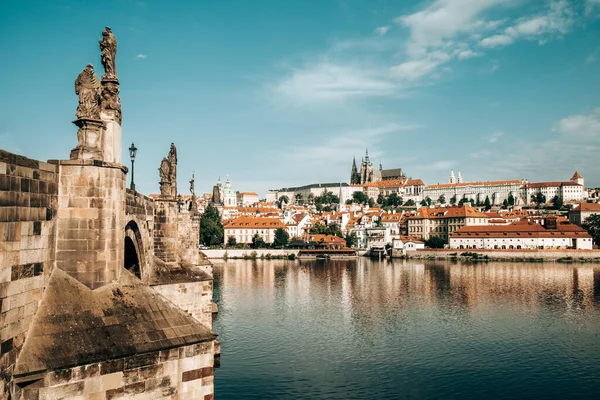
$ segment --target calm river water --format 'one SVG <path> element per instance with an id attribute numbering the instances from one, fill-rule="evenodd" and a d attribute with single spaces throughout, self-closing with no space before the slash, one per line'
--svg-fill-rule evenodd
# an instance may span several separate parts
<path id="1" fill-rule="evenodd" d="M 600 399 L 600 265 L 492 263 L 471 265 L 445 262 L 388 261 L 378 262 L 362 258 L 355 261 L 300 261 L 235 260 L 215 264 L 214 295 L 220 309 L 214 325 L 222 345 L 221 368 L 215 371 L 215 399 Z"/>

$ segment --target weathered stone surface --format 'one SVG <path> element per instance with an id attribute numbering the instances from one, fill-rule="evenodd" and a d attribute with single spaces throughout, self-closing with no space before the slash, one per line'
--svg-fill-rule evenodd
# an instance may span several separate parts
<path id="1" fill-rule="evenodd" d="M 130 355 L 139 354 L 125 364 L 125 368 L 136 368 L 157 362 L 160 356 L 147 356 L 140 353 L 155 352 L 166 347 L 172 347 L 214 340 L 216 336 L 207 328 L 124 270 L 119 281 L 93 291 L 56 268 L 52 274 L 27 340 L 22 350 L 14 372 L 16 376 L 119 358 Z M 158 332 L 159 336 L 152 337 L 152 332 Z"/>

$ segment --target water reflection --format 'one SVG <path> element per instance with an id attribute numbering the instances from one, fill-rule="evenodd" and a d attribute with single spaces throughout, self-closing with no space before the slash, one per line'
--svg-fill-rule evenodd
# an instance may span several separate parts
<path id="1" fill-rule="evenodd" d="M 220 400 L 228 398 L 467 398 L 493 397 L 528 398 L 534 397 L 555 398 L 573 397 L 592 398 L 600 379 L 600 266 L 589 264 L 562 265 L 558 264 L 417 262 L 402 260 L 380 262 L 362 259 L 348 261 L 233 260 L 215 265 L 215 294 L 220 310 L 214 329 L 221 334 L 223 359 L 215 380 L 216 396 Z"/>

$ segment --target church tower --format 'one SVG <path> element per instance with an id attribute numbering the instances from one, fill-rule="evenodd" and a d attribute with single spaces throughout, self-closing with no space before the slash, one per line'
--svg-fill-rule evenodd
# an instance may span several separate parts
<path id="1" fill-rule="evenodd" d="M 456 183 L 456 180 L 453 170 L 451 170 L 451 173 L 449 177 L 449 183 L 452 184 Z"/>
<path id="2" fill-rule="evenodd" d="M 458 183 L 463 183 L 462 177 L 460 171 L 458 171 L 457 182 Z"/>
<path id="3" fill-rule="evenodd" d="M 580 175 L 578 171 L 576 171 L 570 180 L 578 184 L 583 186 L 584 184 L 584 178 Z"/>
<path id="4" fill-rule="evenodd" d="M 358 172 L 356 164 L 355 157 L 353 157 L 353 162 L 351 172 L 350 183 L 353 184 L 359 184 L 360 182 L 360 176 Z"/>

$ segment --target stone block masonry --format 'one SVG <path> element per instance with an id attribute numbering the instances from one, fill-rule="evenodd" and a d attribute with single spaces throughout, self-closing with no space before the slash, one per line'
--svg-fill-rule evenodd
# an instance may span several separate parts
<path id="1" fill-rule="evenodd" d="M 166 263 L 176 263 L 178 260 L 179 245 L 178 220 L 178 205 L 176 200 L 158 199 L 155 202 L 154 227 L 154 254 Z"/>
<path id="2" fill-rule="evenodd" d="M 51 272 L 54 260 L 55 224 L 53 217 L 57 214 L 58 172 L 57 166 L 0 150 L 0 337 L 0 371 L 5 377 L 10 375 L 40 302 L 44 288 L 44 276 Z M 3 378 L 0 382 L 0 397 L 7 392 L 6 383 Z"/>
<path id="3" fill-rule="evenodd" d="M 56 266 L 63 270 L 92 289 L 99 287 L 116 279 L 124 263 L 124 250 L 125 202 L 126 168 L 120 165 L 99 161 L 83 160 L 69 160 L 67 161 L 56 161 L 60 169 L 60 177 L 58 189 L 58 234 L 56 248 Z"/>
<path id="4" fill-rule="evenodd" d="M 214 342 L 208 342 L 171 349 L 152 352 L 49 372 L 41 380 L 16 391 L 24 399 L 57 399 L 66 398 L 105 399 L 146 399 L 151 400 L 179 398 L 184 399 L 211 399 L 214 392 L 214 372 L 212 355 L 214 351 Z"/>

